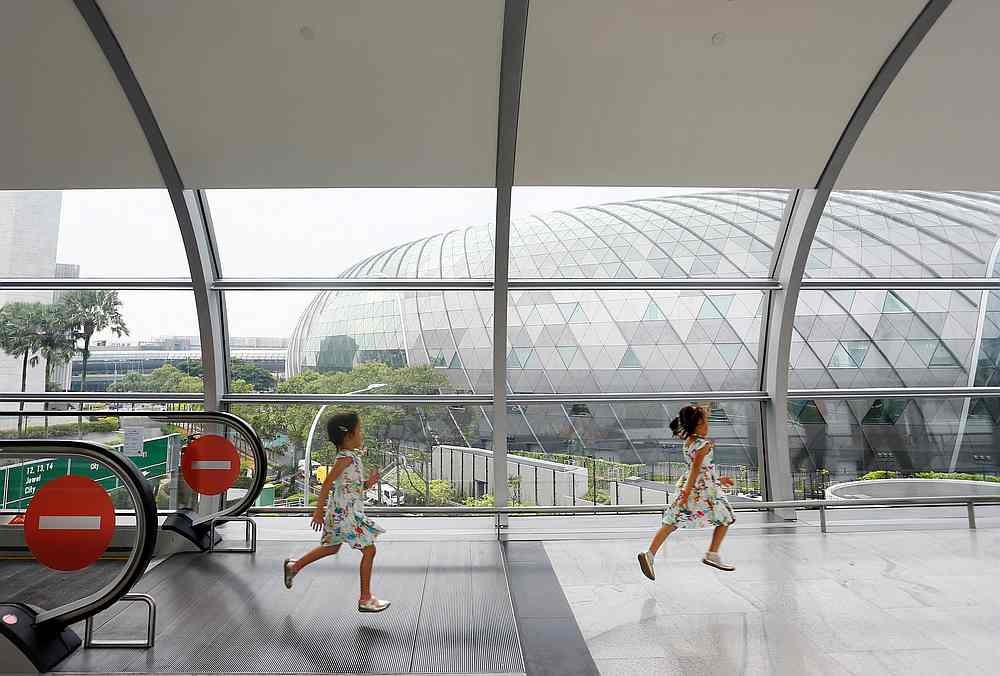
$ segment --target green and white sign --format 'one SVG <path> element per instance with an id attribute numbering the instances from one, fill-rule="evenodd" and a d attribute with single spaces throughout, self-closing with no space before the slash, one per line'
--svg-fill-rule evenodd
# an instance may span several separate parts
<path id="1" fill-rule="evenodd" d="M 71 475 L 86 476 L 96 481 L 109 492 L 120 487 L 120 481 L 111 469 L 99 463 L 76 457 L 60 457 L 48 459 L 41 459 L 0 467 L 0 486 L 3 495 L 0 503 L 3 509 L 25 509 L 33 496 L 46 482 L 61 476 Z M 167 474 L 172 459 L 175 466 L 179 454 L 180 434 L 172 434 L 146 440 L 143 444 L 143 454 L 131 458 L 147 479 L 154 479 Z M 115 447 L 119 452 L 123 450 L 121 446 Z"/>

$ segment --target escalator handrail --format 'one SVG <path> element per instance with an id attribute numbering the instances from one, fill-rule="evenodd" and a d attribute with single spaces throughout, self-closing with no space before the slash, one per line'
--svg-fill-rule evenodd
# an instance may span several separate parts
<path id="1" fill-rule="evenodd" d="M 67 626 L 93 616 L 114 604 L 134 586 L 144 574 L 154 553 L 158 527 L 155 501 L 148 483 L 139 469 L 125 456 L 104 445 L 81 440 L 32 439 L 28 440 L 0 440 L 0 455 L 51 457 L 84 457 L 103 464 L 116 473 L 131 496 L 135 506 L 136 530 L 135 544 L 125 566 L 115 578 L 99 590 L 88 596 L 52 609 L 43 610 L 37 615 L 36 626 Z"/>
<path id="2" fill-rule="evenodd" d="M 267 453 L 259 436 L 251 425 L 238 416 L 229 412 L 209 411 L 166 411 L 164 412 L 145 412 L 146 416 L 154 420 L 175 420 L 185 422 L 197 422 L 216 421 L 236 427 L 250 443 L 254 458 L 254 472 L 253 482 L 241 500 L 212 514 L 197 516 L 192 523 L 197 525 L 215 520 L 221 521 L 230 516 L 243 516 L 255 503 L 267 481 L 268 467 Z"/>
<path id="3" fill-rule="evenodd" d="M 30 415 L 34 416 L 65 417 L 97 416 L 102 417 L 143 417 L 158 421 L 193 422 L 197 423 L 216 422 L 237 428 L 250 444 L 255 464 L 255 472 L 252 483 L 244 497 L 232 505 L 207 515 L 199 515 L 193 518 L 193 525 L 206 523 L 212 520 L 223 520 L 227 517 L 244 515 L 255 503 L 267 480 L 268 462 L 266 451 L 260 438 L 251 425 L 238 416 L 229 412 L 209 411 L 98 411 L 52 411 L 38 412 L 0 411 L 0 417 Z"/>

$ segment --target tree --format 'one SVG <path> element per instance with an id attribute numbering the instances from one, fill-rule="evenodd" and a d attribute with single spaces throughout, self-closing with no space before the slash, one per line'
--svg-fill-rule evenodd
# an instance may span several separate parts
<path id="1" fill-rule="evenodd" d="M 59 302 L 61 309 L 74 331 L 74 338 L 83 344 L 76 349 L 82 354 L 81 391 L 86 391 L 87 375 L 91 341 L 95 333 L 109 331 L 119 337 L 129 334 L 129 330 L 121 313 L 122 304 L 117 291 L 101 290 L 78 290 L 67 293 Z"/>
<path id="2" fill-rule="evenodd" d="M 51 388 L 51 375 L 53 366 L 69 362 L 77 348 L 72 326 L 59 305 L 45 305 L 41 319 L 40 352 L 45 361 L 45 387 L 48 392 Z"/>
<path id="3" fill-rule="evenodd" d="M 234 380 L 242 380 L 248 382 L 253 387 L 253 391 L 262 392 L 273 391 L 275 386 L 275 380 L 273 375 L 265 369 L 248 361 L 240 359 L 233 359 L 231 365 L 231 375 Z"/>
<path id="4" fill-rule="evenodd" d="M 196 359 L 186 359 L 181 361 L 177 362 L 176 367 L 185 374 L 194 377 L 202 377 L 203 371 L 201 361 Z"/>
<path id="5" fill-rule="evenodd" d="M 40 358 L 39 353 L 42 348 L 41 336 L 44 329 L 45 306 L 40 303 L 11 303 L 0 308 L 0 349 L 12 356 L 22 360 L 21 392 L 26 392 L 28 367 L 36 366 Z M 18 430 L 19 436 L 23 429 L 23 418 L 18 418 Z M 24 400 L 19 403 L 19 411 L 24 411 Z"/>

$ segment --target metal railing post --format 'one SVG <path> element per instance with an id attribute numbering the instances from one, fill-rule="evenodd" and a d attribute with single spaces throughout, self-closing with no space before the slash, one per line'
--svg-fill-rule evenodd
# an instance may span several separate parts
<path id="1" fill-rule="evenodd" d="M 822 504 L 819 508 L 820 526 L 821 533 L 827 533 L 827 527 L 826 508 Z"/>
<path id="2" fill-rule="evenodd" d="M 975 508 L 974 502 L 971 501 L 967 503 L 967 510 L 969 529 L 975 529 L 978 527 L 976 525 Z"/>

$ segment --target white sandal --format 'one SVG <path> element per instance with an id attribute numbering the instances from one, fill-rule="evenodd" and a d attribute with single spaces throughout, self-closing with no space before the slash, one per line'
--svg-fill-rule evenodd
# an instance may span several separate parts
<path id="1" fill-rule="evenodd" d="M 390 607 L 391 603 L 390 602 L 378 599 L 373 596 L 365 601 L 359 601 L 358 607 L 358 611 L 364 613 L 378 613 L 383 611 Z"/>
<path id="2" fill-rule="evenodd" d="M 649 551 L 643 551 L 638 554 L 638 561 L 642 572 L 649 580 L 655 580 L 655 574 L 653 558 Z"/>
<path id="3" fill-rule="evenodd" d="M 293 559 L 286 559 L 283 563 L 283 571 L 284 583 L 287 589 L 292 589 L 293 585 L 293 582 L 296 572 L 292 569 Z"/>
<path id="4" fill-rule="evenodd" d="M 735 571 L 735 566 L 727 563 L 723 562 L 717 552 L 706 552 L 706 553 L 702 560 L 702 563 L 723 571 L 730 572 Z"/>

